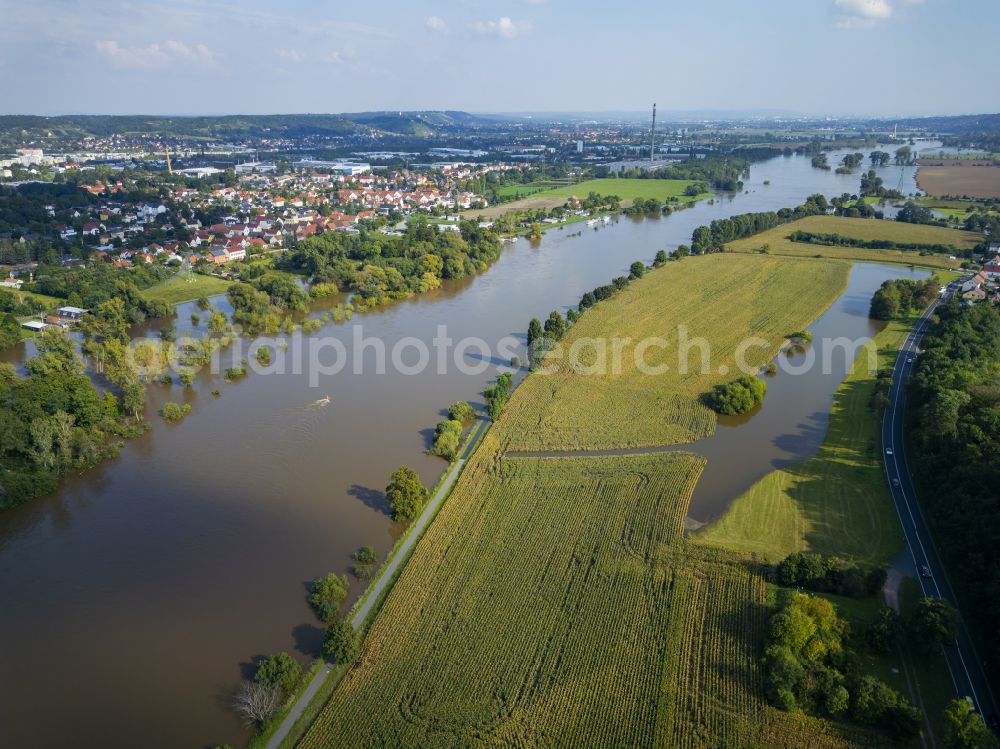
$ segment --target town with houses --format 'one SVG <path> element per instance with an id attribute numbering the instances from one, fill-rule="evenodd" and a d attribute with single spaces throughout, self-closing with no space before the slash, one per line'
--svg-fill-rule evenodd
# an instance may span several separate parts
<path id="1" fill-rule="evenodd" d="M 1 232 L 0 237 L 14 247 L 35 240 L 47 240 L 62 250 L 57 262 L 64 266 L 82 265 L 89 261 L 106 262 L 120 268 L 159 264 L 207 269 L 258 255 L 279 253 L 314 234 L 329 231 L 357 233 L 362 223 L 385 234 L 398 234 L 408 217 L 418 215 L 432 219 L 441 231 L 458 230 L 459 210 L 487 207 L 489 201 L 461 186 L 487 173 L 523 169 L 523 165 L 501 163 L 476 164 L 457 161 L 428 163 L 423 169 L 375 170 L 367 163 L 306 160 L 279 171 L 274 164 L 254 162 L 252 168 L 220 169 L 207 166 L 175 171 L 189 186 L 168 183 L 136 200 L 137 187 L 124 170 L 96 172 L 84 162 L 49 158 L 39 149 L 17 149 L 17 163 L 35 172 L 76 173 L 84 176 L 77 185 L 94 198 L 91 204 L 60 207 L 50 203 L 44 206 L 50 224 L 43 231 Z M 10 263 L 1 286 L 18 290 L 31 277 L 38 262 Z M 75 316 L 60 312 L 50 322 L 70 322 Z"/>

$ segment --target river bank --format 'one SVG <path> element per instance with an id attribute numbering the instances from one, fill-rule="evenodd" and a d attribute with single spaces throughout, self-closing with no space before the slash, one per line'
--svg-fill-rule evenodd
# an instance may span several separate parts
<path id="1" fill-rule="evenodd" d="M 349 571 L 352 551 L 371 543 L 383 558 L 403 530 L 389 520 L 381 490 L 389 473 L 402 463 L 416 468 L 427 485 L 435 483 L 446 464 L 424 453 L 442 406 L 460 399 L 482 406 L 481 391 L 506 361 L 468 357 L 482 373 L 353 375 L 349 370 L 311 387 L 307 373 L 253 377 L 225 387 L 206 373 L 197 377 L 193 388 L 151 386 L 147 416 L 156 423 L 149 434 L 125 446 L 118 460 L 66 481 L 58 493 L 0 516 L 0 596 L 19 605 L 0 624 L 0 633 L 12 647 L 0 678 L 0 716 L 10 741 L 23 746 L 58 747 L 72 742 L 107 746 L 188 746 L 211 741 L 239 743 L 248 735 L 226 707 L 227 693 L 250 670 L 253 657 L 286 649 L 304 660 L 317 654 L 323 633 L 305 601 L 305 584 L 319 574 Z M 857 178 L 813 170 L 804 157 L 781 157 L 755 165 L 745 193 L 703 202 L 667 217 L 619 218 L 601 231 L 549 231 L 536 246 L 523 240 L 508 245 L 497 262 L 485 273 L 316 331 L 353 348 L 355 329 L 392 347 L 408 336 L 431 342 L 442 323 L 455 340 L 474 335 L 494 342 L 509 335 L 521 341 L 529 319 L 574 306 L 584 292 L 627 272 L 630 263 L 689 242 L 694 227 L 734 214 L 796 205 L 814 191 L 834 196 L 856 188 Z M 169 399 L 193 405 L 192 413 L 178 425 L 160 424 L 154 413 Z M 176 330 L 182 336 L 196 306 L 179 306 Z M 913 169 L 886 167 L 887 184 L 896 184 Z M 332 397 L 327 409 L 307 408 L 325 393 Z M 348 606 L 361 594 L 362 585 L 353 582 Z M 53 623 L 74 621 L 68 633 Z M 184 721 L 177 720 L 176 705 L 184 705 Z M 188 654 L 183 668 L 178 668 L 178 652 Z M 220 309 L 229 310 L 225 299 L 214 298 Z M 14 352 L 22 361 L 31 345 Z M 58 664 L 75 663 L 69 675 Z M 170 647 L 148 648 L 154 640 Z"/>

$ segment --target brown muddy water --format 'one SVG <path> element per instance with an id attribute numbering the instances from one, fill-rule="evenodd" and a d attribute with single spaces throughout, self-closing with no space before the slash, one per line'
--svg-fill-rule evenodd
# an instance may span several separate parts
<path id="1" fill-rule="evenodd" d="M 381 492 L 389 473 L 403 463 L 417 469 L 427 485 L 435 482 L 446 464 L 424 452 L 444 406 L 462 398 L 481 405 L 481 391 L 505 361 L 487 358 L 479 375 L 430 369 L 418 375 L 341 372 L 311 387 L 308 374 L 253 375 L 233 384 L 203 372 L 191 390 L 157 385 L 149 387 L 149 433 L 127 444 L 118 459 L 66 480 L 57 493 L 0 514 L 0 747 L 86 747 L 193 747 L 246 741 L 248 734 L 226 707 L 229 692 L 249 673 L 254 657 L 286 649 L 305 662 L 317 654 L 322 632 L 304 599 L 308 580 L 331 571 L 348 572 L 353 550 L 370 543 L 382 557 L 398 535 Z M 607 228 L 552 231 L 537 245 L 517 241 L 484 274 L 341 324 L 330 323 L 313 335 L 335 337 L 350 350 L 356 329 L 391 346 L 408 335 L 430 343 L 442 324 L 454 340 L 477 335 L 492 346 L 506 335 L 523 336 L 529 319 L 574 306 L 583 292 L 626 272 L 629 264 L 689 241 L 694 227 L 727 215 L 796 205 L 813 191 L 832 196 L 857 190 L 859 177 L 814 170 L 805 157 L 780 157 L 755 166 L 744 194 L 717 198 L 667 218 L 618 221 Z M 710 462 L 696 493 L 692 516 L 710 518 L 753 477 L 812 453 L 825 431 L 825 415 L 839 376 L 823 381 L 777 375 L 761 411 L 742 426 L 723 427 L 703 445 Z M 866 297 L 884 279 L 908 274 L 905 269 L 858 265 L 847 293 L 817 324 L 840 336 L 870 333 Z M 192 413 L 180 424 L 165 425 L 155 413 L 166 400 L 192 403 Z M 885 184 L 913 191 L 913 168 L 883 168 Z M 180 333 L 190 327 L 191 305 L 183 305 L 175 322 Z M 32 354 L 30 344 L 6 353 L 5 360 L 21 361 Z M 352 601 L 363 585 L 353 580 Z"/>

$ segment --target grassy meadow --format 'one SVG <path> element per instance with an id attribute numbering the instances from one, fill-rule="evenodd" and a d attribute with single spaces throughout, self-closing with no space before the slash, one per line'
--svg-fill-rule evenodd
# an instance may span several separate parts
<path id="1" fill-rule="evenodd" d="M 756 555 L 775 562 L 791 553 L 805 550 L 848 557 L 865 562 L 886 564 L 906 545 L 882 468 L 879 437 L 880 419 L 868 405 L 875 388 L 875 374 L 868 371 L 868 353 L 862 350 L 835 396 L 826 437 L 815 457 L 768 474 L 734 502 L 723 516 L 696 535 L 697 542 Z M 874 338 L 880 368 L 890 368 L 913 322 L 892 322 Z"/>
<path id="2" fill-rule="evenodd" d="M 604 178 L 587 180 L 577 183 L 558 187 L 536 193 L 533 197 L 542 198 L 561 198 L 566 199 L 573 197 L 584 198 L 592 192 L 603 196 L 616 195 L 626 204 L 638 199 L 654 199 L 664 201 L 674 198 L 684 201 L 694 201 L 704 197 L 711 197 L 711 192 L 695 196 L 685 196 L 684 191 L 694 181 L 686 180 L 615 178 Z"/>
<path id="3" fill-rule="evenodd" d="M 981 240 L 980 236 L 970 232 L 947 228 L 891 221 L 830 216 L 810 216 L 747 238 L 727 243 L 727 250 L 738 253 L 759 253 L 764 244 L 769 246 L 768 254 L 800 257 L 823 258 L 918 265 L 936 268 L 957 268 L 960 263 L 942 254 L 921 254 L 916 251 L 846 247 L 792 242 L 787 238 L 795 231 L 838 235 L 865 241 L 884 240 L 925 244 L 939 244 L 952 245 L 958 251 L 975 246 Z"/>
<path id="4" fill-rule="evenodd" d="M 635 447 L 689 442 L 714 433 L 715 414 L 698 400 L 715 385 L 737 378 L 736 347 L 750 335 L 766 340 L 768 345 L 750 348 L 745 358 L 756 369 L 772 361 L 790 333 L 803 329 L 837 298 L 846 286 L 850 267 L 845 263 L 770 257 L 715 254 L 687 258 L 647 274 L 611 299 L 587 311 L 546 360 L 545 367 L 553 372 L 530 377 L 515 393 L 503 418 L 508 449 L 527 450 Z M 688 373 L 678 371 L 681 325 L 687 342 L 702 337 L 710 347 L 709 371 L 702 374 L 700 347 L 690 348 Z M 669 369 L 654 377 L 640 372 L 635 363 L 636 344 L 651 337 L 663 338 L 667 347 L 649 347 L 643 355 L 647 365 Z M 612 343 L 607 343 L 608 356 L 599 356 L 587 339 L 632 339 L 621 348 L 621 372 L 614 372 L 610 364 Z M 575 370 L 560 354 L 576 350 L 582 370 Z M 599 361 L 607 362 L 607 374 L 586 374 Z"/>
<path id="5" fill-rule="evenodd" d="M 215 295 L 225 293 L 232 282 L 226 280 L 197 273 L 186 273 L 174 277 L 141 292 L 142 297 L 149 300 L 162 300 L 172 304 L 177 304 Z"/>

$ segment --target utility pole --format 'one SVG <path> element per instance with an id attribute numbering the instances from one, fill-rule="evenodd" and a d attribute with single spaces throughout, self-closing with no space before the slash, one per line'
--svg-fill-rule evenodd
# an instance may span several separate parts
<path id="1" fill-rule="evenodd" d="M 650 162 L 655 161 L 655 134 L 656 112 L 656 103 L 654 103 L 653 108 L 651 132 L 650 149 Z"/>

